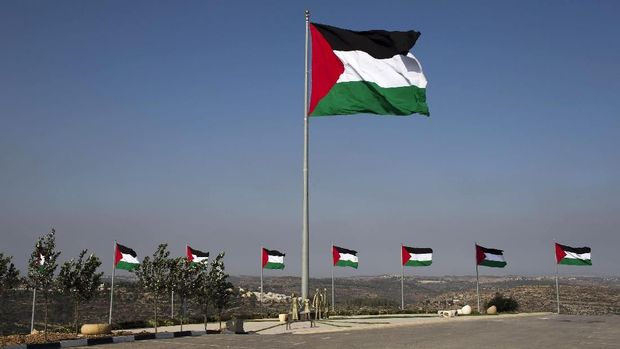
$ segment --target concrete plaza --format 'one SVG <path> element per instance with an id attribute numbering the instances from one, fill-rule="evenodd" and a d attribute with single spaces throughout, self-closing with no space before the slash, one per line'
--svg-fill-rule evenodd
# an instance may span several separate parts
<path id="1" fill-rule="evenodd" d="M 260 348 L 290 348 L 294 347 L 315 348 L 333 347 L 344 348 L 475 348 L 486 346 L 502 348 L 617 348 L 620 341 L 620 316 L 573 316 L 538 313 L 491 316 L 474 316 L 450 318 L 439 318 L 435 316 L 397 316 L 348 317 L 319 322 L 316 327 L 310 328 L 308 323 L 295 323 L 290 331 L 274 320 L 250 321 L 244 325 L 248 335 L 222 334 L 152 340 L 117 344 L 113 346 L 120 348 Z M 184 326 L 184 330 L 205 329 L 200 325 Z M 178 326 L 161 330 L 178 331 Z"/>

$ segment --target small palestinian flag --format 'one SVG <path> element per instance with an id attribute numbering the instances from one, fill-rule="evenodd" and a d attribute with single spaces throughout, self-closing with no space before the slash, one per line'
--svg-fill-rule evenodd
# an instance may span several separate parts
<path id="1" fill-rule="evenodd" d="M 284 264 L 284 260 L 285 254 L 280 252 L 276 250 L 269 250 L 262 247 L 262 269 L 284 269 L 285 265 Z"/>
<path id="2" fill-rule="evenodd" d="M 592 265 L 591 256 L 591 247 L 572 247 L 555 243 L 556 260 L 558 264 L 573 265 L 585 265 L 589 266 Z"/>
<path id="3" fill-rule="evenodd" d="M 136 252 L 132 249 L 117 243 L 115 250 L 115 268 L 120 269 L 128 270 L 132 270 L 136 268 L 140 263 L 137 258 Z"/>
<path id="4" fill-rule="evenodd" d="M 208 262 L 209 252 L 203 252 L 199 250 L 194 249 L 187 245 L 186 248 L 186 252 L 188 260 L 192 263 L 206 263 Z"/>
<path id="5" fill-rule="evenodd" d="M 504 268 L 507 264 L 503 255 L 503 250 L 488 248 L 483 247 L 476 244 L 476 255 L 477 265 L 491 267 Z"/>
<path id="6" fill-rule="evenodd" d="M 426 266 L 430 266 L 432 263 L 432 256 L 433 250 L 430 248 L 417 248 L 405 246 L 402 246 L 401 256 L 402 258 L 402 265 L 405 266 L 421 267 Z"/>
<path id="7" fill-rule="evenodd" d="M 345 115 L 364 113 L 383 115 L 408 115 L 416 113 L 429 115 L 426 99 L 426 90 L 427 82 L 419 62 L 410 51 L 421 34 L 415 31 L 386 31 L 382 30 L 354 31 L 316 23 L 311 23 L 310 28 L 312 36 L 312 88 L 308 116 Z"/>
<path id="8" fill-rule="evenodd" d="M 349 267 L 358 268 L 358 262 L 357 251 L 351 250 L 336 246 L 332 246 L 333 262 L 333 266 L 345 267 Z"/>

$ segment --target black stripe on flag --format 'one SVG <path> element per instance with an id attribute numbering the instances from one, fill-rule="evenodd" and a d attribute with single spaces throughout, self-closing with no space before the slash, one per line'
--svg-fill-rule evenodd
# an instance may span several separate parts
<path id="1" fill-rule="evenodd" d="M 418 248 L 403 246 L 407 252 L 414 254 L 428 254 L 433 253 L 433 252 L 432 248 Z"/>
<path id="2" fill-rule="evenodd" d="M 117 243 L 117 247 L 122 254 L 128 254 L 134 257 L 138 257 L 137 256 L 136 252 L 132 249 Z"/>
<path id="3" fill-rule="evenodd" d="M 496 249 L 490 248 L 486 248 L 478 245 L 478 246 L 483 252 L 492 254 L 497 255 L 503 255 L 503 250 Z"/>
<path id="4" fill-rule="evenodd" d="M 199 250 L 197 250 L 188 246 L 192 254 L 197 256 L 198 257 L 209 257 L 209 252 L 203 252 Z"/>
<path id="5" fill-rule="evenodd" d="M 353 250 L 351 250 L 336 246 L 332 246 L 340 253 L 355 255 L 355 256 L 357 255 L 357 251 Z"/>
<path id="6" fill-rule="evenodd" d="M 572 247 L 560 244 L 558 244 L 562 249 L 562 250 L 575 253 L 578 254 L 591 253 L 591 248 L 589 247 Z"/>
<path id="7" fill-rule="evenodd" d="M 285 255 L 285 254 L 280 252 L 276 250 L 272 250 L 264 249 L 268 255 L 275 256 L 279 256 L 284 257 Z"/>
<path id="8" fill-rule="evenodd" d="M 330 45 L 334 51 L 363 51 L 377 59 L 381 59 L 390 58 L 396 55 L 406 55 L 415 44 L 421 33 L 413 30 L 409 31 L 389 31 L 381 30 L 355 31 L 344 29 L 322 24 L 312 23 Z"/>

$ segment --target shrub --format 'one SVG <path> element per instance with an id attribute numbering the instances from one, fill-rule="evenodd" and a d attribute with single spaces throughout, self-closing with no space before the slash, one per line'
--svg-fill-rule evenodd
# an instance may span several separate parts
<path id="1" fill-rule="evenodd" d="M 500 293 L 496 293 L 494 297 L 489 301 L 487 302 L 485 307 L 487 308 L 492 306 L 496 306 L 498 312 L 513 312 L 518 310 L 519 306 L 517 301 L 511 297 L 505 297 Z"/>

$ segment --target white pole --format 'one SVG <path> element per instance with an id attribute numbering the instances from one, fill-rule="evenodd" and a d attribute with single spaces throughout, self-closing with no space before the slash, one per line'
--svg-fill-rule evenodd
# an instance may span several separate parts
<path id="1" fill-rule="evenodd" d="M 555 266 L 555 273 L 556 293 L 557 313 L 559 316 L 560 312 L 560 308 L 559 289 L 559 281 L 558 264 L 557 259 L 554 258 Z M 554 250 L 556 242 L 554 239 Z"/>
<path id="2" fill-rule="evenodd" d="M 402 262 L 403 244 L 401 244 L 401 261 L 400 259 L 401 265 L 401 310 L 404 310 L 404 265 Z"/>
<path id="3" fill-rule="evenodd" d="M 480 307 L 480 303 L 479 286 L 479 279 L 478 266 L 476 263 L 476 286 L 477 300 L 477 304 L 478 312 L 481 313 Z"/>
<path id="4" fill-rule="evenodd" d="M 332 312 L 336 311 L 335 310 L 335 297 L 334 280 L 334 266 L 332 265 L 331 271 L 331 275 L 332 291 L 331 289 L 332 296 L 331 294 L 332 302 Z"/>
<path id="5" fill-rule="evenodd" d="M 171 293 L 171 318 L 174 319 L 174 290 L 172 290 Z"/>
<path id="6" fill-rule="evenodd" d="M 263 253 L 265 253 L 262 247 L 260 249 L 261 256 L 260 267 L 260 305 L 262 311 L 263 305 Z"/>
<path id="7" fill-rule="evenodd" d="M 476 272 L 476 285 L 477 303 L 478 313 L 481 313 L 480 304 L 479 285 L 479 274 L 478 270 L 477 251 L 478 246 L 476 241 L 475 246 L 475 252 Z"/>
<path id="8" fill-rule="evenodd" d="M 309 22 L 310 14 L 309 10 L 305 10 L 305 64 L 304 87 L 304 152 L 303 175 L 303 198 L 302 229 L 302 278 L 301 283 L 302 287 L 301 294 L 303 300 L 308 299 L 309 275 L 309 130 L 308 107 L 308 77 L 309 73 L 308 64 L 308 50 Z"/>
<path id="9" fill-rule="evenodd" d="M 332 259 L 331 278 L 331 294 L 332 308 L 332 312 L 336 311 L 335 310 L 335 297 L 334 278 L 334 268 L 333 257 L 332 255 Z M 331 251 L 333 255 L 334 246 L 332 242 Z"/>
<path id="10" fill-rule="evenodd" d="M 31 325 L 31 334 L 34 330 L 34 325 L 35 313 L 36 295 L 36 288 L 34 288 L 33 291 L 33 299 L 32 306 Z"/>
<path id="11" fill-rule="evenodd" d="M 111 326 L 112 322 L 113 302 L 114 283 L 115 275 L 115 271 L 116 267 L 115 263 L 116 255 L 117 242 L 115 239 L 114 244 L 114 252 L 112 262 L 113 260 L 113 268 L 111 284 L 110 295 L 110 300 L 109 319 L 109 323 Z"/>

